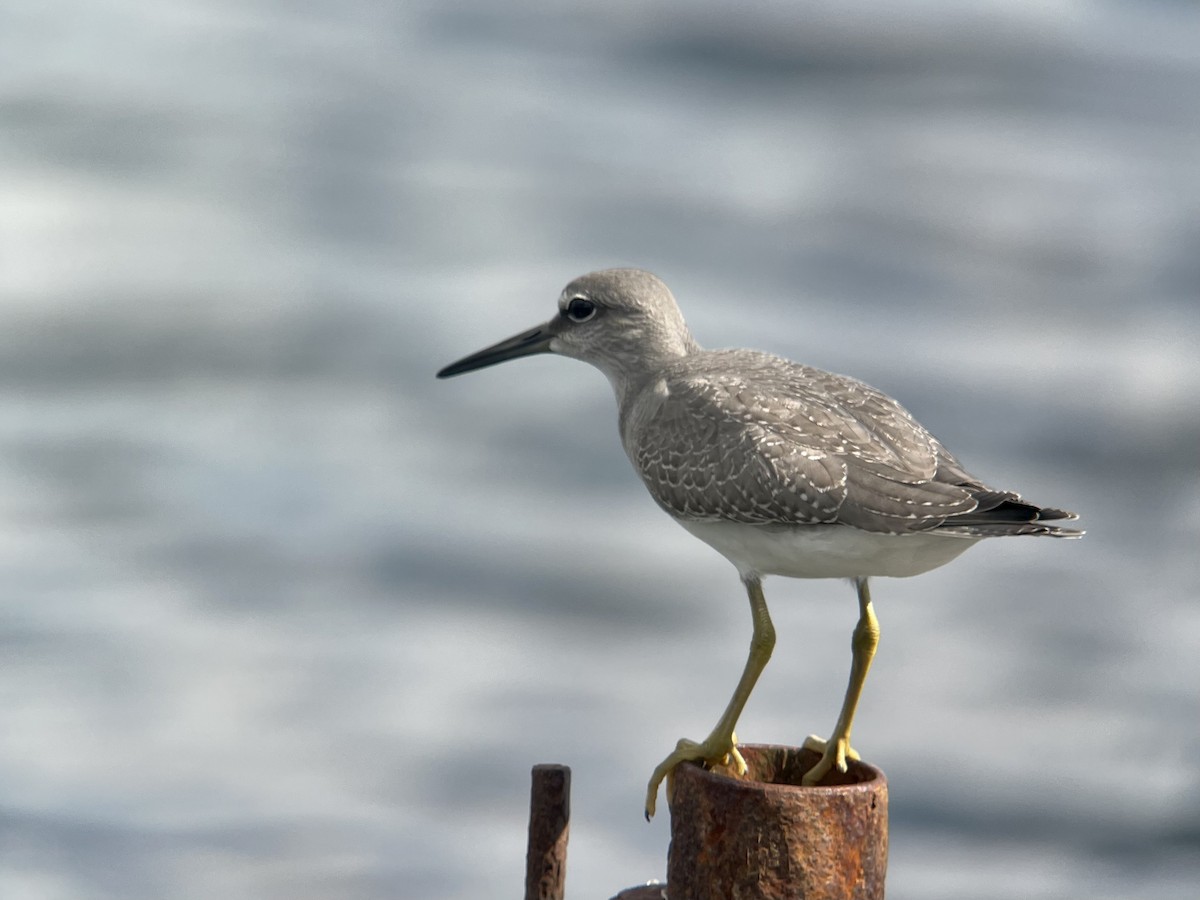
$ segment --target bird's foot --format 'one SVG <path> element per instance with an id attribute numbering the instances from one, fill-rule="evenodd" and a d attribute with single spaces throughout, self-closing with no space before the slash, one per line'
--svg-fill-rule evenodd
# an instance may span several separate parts
<path id="1" fill-rule="evenodd" d="M 844 774 L 847 770 L 847 760 L 858 761 L 861 756 L 849 746 L 848 738 L 833 737 L 827 741 L 815 735 L 811 735 L 803 742 L 803 748 L 823 754 L 816 765 L 805 773 L 802 778 L 802 785 L 816 785 L 834 768 Z"/>
<path id="2" fill-rule="evenodd" d="M 707 766 L 723 765 L 732 767 L 739 776 L 746 774 L 747 766 L 737 747 L 737 737 L 730 731 L 727 735 L 712 734 L 701 743 L 684 738 L 678 741 L 675 750 L 656 767 L 649 781 L 645 804 L 645 816 L 647 821 L 651 820 L 655 812 L 659 786 L 666 780 L 666 793 L 669 804 L 673 790 L 673 778 L 676 767 L 681 763 L 691 761 L 700 762 Z"/>

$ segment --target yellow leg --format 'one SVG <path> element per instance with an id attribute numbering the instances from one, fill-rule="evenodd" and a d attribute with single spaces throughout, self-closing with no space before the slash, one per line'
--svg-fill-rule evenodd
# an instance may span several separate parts
<path id="1" fill-rule="evenodd" d="M 816 784 L 835 766 L 840 773 L 847 770 L 846 759 L 857 760 L 859 756 L 850 746 L 851 725 L 879 640 L 880 628 L 872 607 L 867 578 L 855 579 L 861 616 L 852 637 L 852 663 L 849 681 L 840 714 L 831 738 L 827 741 L 812 735 L 804 743 L 805 747 L 822 753 L 822 759 L 802 777 L 802 783 L 806 785 Z"/>
<path id="2" fill-rule="evenodd" d="M 663 780 L 667 779 L 668 800 L 671 788 L 671 776 L 676 766 L 683 762 L 700 760 L 712 764 L 725 763 L 731 759 L 739 774 L 745 774 L 746 765 L 736 747 L 735 727 L 756 682 L 771 656 L 776 638 L 763 593 L 760 578 L 751 577 L 743 579 L 748 592 L 753 619 L 753 630 L 748 658 L 736 689 L 719 721 L 704 741 L 696 742 L 684 738 L 679 740 L 675 750 L 656 767 L 649 782 L 644 813 L 648 822 L 654 816 L 658 789 Z"/>

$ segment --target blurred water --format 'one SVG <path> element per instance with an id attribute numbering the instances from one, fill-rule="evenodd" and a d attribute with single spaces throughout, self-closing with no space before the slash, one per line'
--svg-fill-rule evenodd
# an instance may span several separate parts
<path id="1" fill-rule="evenodd" d="M 1200 14 L 1188 3 L 1007 4 L 620 4 L 311 2 L 169 3 L 10 4 L 0 12 L 0 551 L 6 588 L 0 595 L 0 897 L 13 898 L 514 896 L 521 887 L 529 765 L 562 760 L 576 773 L 570 880 L 573 895 L 603 897 L 664 872 L 668 821 L 640 822 L 644 778 L 679 735 L 707 732 L 741 666 L 750 624 L 733 569 L 655 510 L 622 457 L 604 379 L 564 359 L 532 359 L 445 384 L 431 378 L 440 364 L 548 317 L 563 282 L 608 264 L 644 265 L 668 279 L 702 343 L 756 346 L 861 377 L 898 396 L 983 478 L 1085 514 L 1085 542 L 1003 541 L 920 579 L 877 584 L 883 643 L 856 729 L 856 744 L 890 774 L 893 796 L 891 897 L 1193 897 L 1200 874 L 1200 607 L 1200 413 Z M 738 733 L 747 740 L 790 742 L 831 727 L 845 677 L 854 606 L 845 584 L 774 581 L 767 586 L 781 641 Z"/>

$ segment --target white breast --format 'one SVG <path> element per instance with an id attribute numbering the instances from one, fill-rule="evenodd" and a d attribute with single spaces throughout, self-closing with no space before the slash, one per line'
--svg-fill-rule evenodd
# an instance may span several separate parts
<path id="1" fill-rule="evenodd" d="M 846 578 L 876 576 L 904 577 L 920 574 L 948 563 L 974 545 L 979 539 L 933 533 L 893 535 L 867 532 L 843 525 L 788 526 L 746 524 L 723 521 L 703 522 L 675 519 L 689 532 L 712 547 L 732 562 L 743 575 L 776 575 L 799 578 Z"/>

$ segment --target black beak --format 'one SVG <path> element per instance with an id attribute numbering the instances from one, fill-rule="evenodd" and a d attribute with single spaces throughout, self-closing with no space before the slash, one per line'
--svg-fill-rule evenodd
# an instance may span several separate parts
<path id="1" fill-rule="evenodd" d="M 482 368 L 515 358 L 550 352 L 550 343 L 554 335 L 548 325 L 542 325 L 529 331 L 516 335 L 461 359 L 443 368 L 437 374 L 437 378 L 446 378 Z"/>

